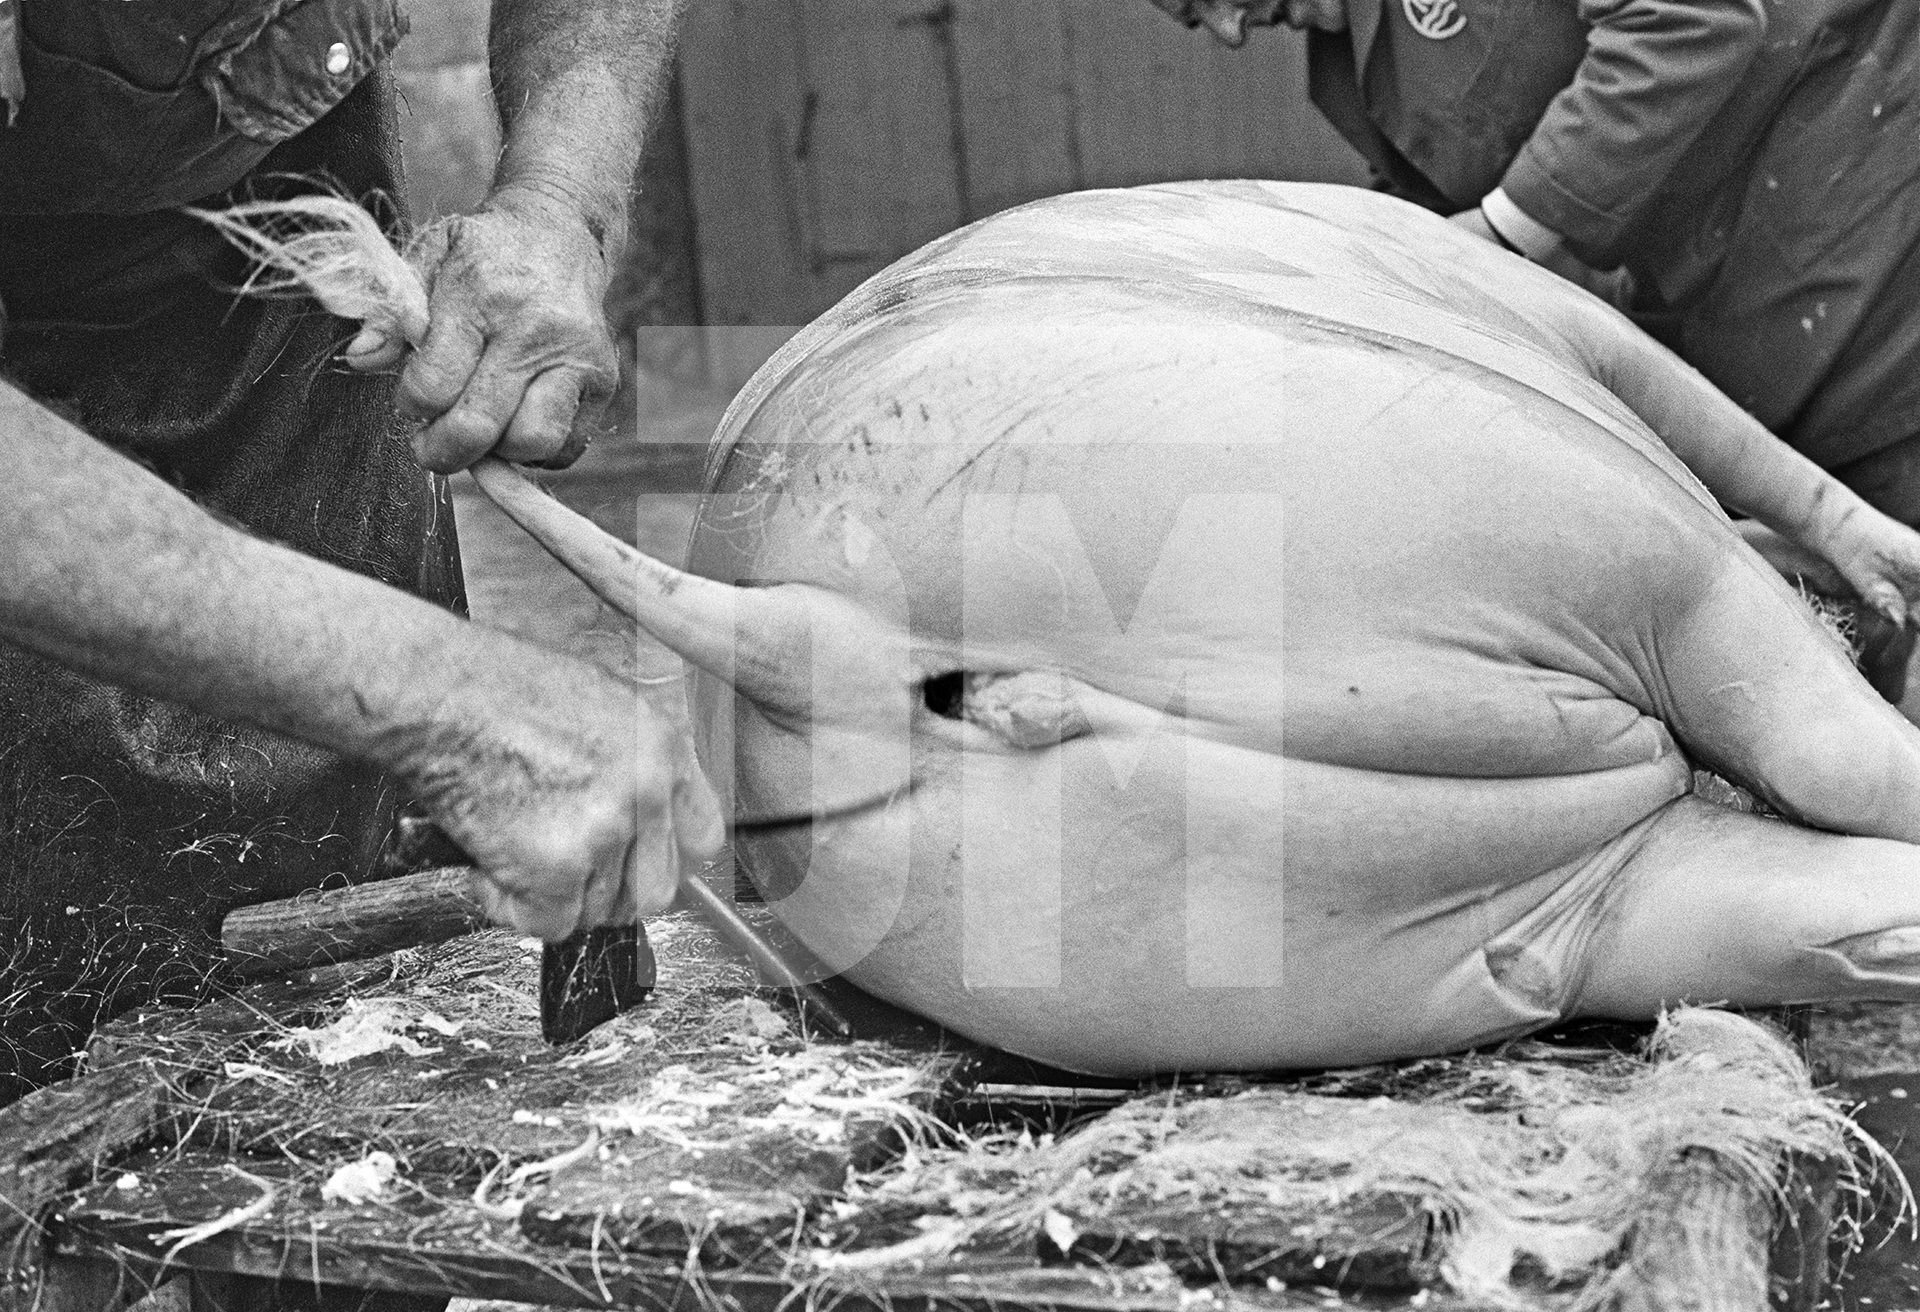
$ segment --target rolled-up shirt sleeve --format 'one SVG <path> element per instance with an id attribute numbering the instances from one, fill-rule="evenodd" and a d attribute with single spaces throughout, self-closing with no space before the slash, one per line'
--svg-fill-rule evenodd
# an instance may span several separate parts
<path id="1" fill-rule="evenodd" d="M 1556 96 L 1502 179 L 1501 189 L 1527 215 L 1561 235 L 1577 254 L 1602 266 L 1614 263 L 1615 242 L 1735 90 L 1762 50 L 1767 31 L 1766 0 L 1581 0 L 1580 15 L 1589 26 L 1588 48 L 1573 82 Z"/>

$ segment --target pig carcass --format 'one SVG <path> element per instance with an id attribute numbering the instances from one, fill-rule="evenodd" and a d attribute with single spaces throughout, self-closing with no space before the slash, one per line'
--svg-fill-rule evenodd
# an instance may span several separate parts
<path id="1" fill-rule="evenodd" d="M 1238 182 L 1073 194 L 1010 211 L 935 242 L 874 277 L 787 345 L 737 398 L 717 433 L 688 576 L 638 557 L 584 563 L 621 607 L 704 670 L 694 697 L 707 760 L 744 815 L 812 815 L 811 823 L 740 837 L 740 854 L 784 921 L 832 970 L 968 1036 L 1065 1067 L 1108 1073 L 1325 1066 L 1460 1049 L 1577 1016 L 1650 1017 L 1669 1004 L 1915 996 L 1920 959 L 1920 736 L 1870 690 L 1796 595 L 1758 558 L 1642 415 L 1708 423 L 1732 405 L 1598 301 L 1408 205 L 1349 188 Z M 1690 795 L 1694 763 L 1744 783 L 1796 822 L 1740 813 Z"/>

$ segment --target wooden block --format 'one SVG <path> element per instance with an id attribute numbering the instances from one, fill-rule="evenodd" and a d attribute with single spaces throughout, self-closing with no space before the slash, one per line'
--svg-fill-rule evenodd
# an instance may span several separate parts
<path id="1" fill-rule="evenodd" d="M 1385 1293 L 1410 1293 L 1442 1283 L 1432 1253 L 1431 1222 L 1418 1199 L 1372 1193 L 1314 1213 L 1234 1215 L 1170 1208 L 1147 1208 L 1103 1219 L 1079 1233 L 1064 1251 L 1044 1233 L 1038 1241 L 1041 1261 L 1138 1267 L 1161 1261 L 1182 1278 L 1202 1284 L 1263 1285 L 1274 1280 L 1293 1287 L 1312 1286 Z"/>
<path id="2" fill-rule="evenodd" d="M 222 1220 L 174 1258 L 197 1269 L 271 1278 L 293 1271 L 319 1285 L 608 1306 L 689 1307 L 713 1293 L 768 1312 L 797 1291 L 893 1304 L 1044 1305 L 1114 1312 L 1175 1312 L 1202 1296 L 1272 1308 L 1309 1306 L 1308 1284 L 1394 1295 L 1425 1287 L 1424 1307 L 1445 1309 L 1425 1204 L 1401 1181 L 1332 1199 L 1278 1189 L 1278 1182 L 1331 1180 L 1419 1131 L 1444 1148 L 1471 1117 L 1520 1126 L 1546 1078 L 1639 1078 L 1619 1053 L 1555 1053 L 1540 1047 L 1268 1083 L 1226 1079 L 1136 1097 L 1123 1124 L 1087 1172 L 1020 1177 L 1068 1185 L 1039 1199 L 1069 1222 L 1031 1239 L 1036 1214 L 960 1253 L 861 1267 L 862 1254 L 920 1235 L 956 1197 L 1007 1191 L 978 1160 L 960 1163 L 960 1188 L 845 1191 L 845 1180 L 896 1155 L 901 1141 L 873 1107 L 882 1094 L 939 1109 L 963 1061 L 983 1081 L 990 1066 L 918 1041 L 805 1045 L 755 991 L 753 977 L 702 924 L 673 916 L 653 923 L 662 987 L 651 1003 L 583 1043 L 550 1050 L 534 1034 L 535 949 L 502 933 L 484 934 L 323 981 L 251 990 L 232 1007 L 135 1017 L 103 1034 L 93 1075 L 64 1090 L 75 1115 L 50 1098 L 35 1116 L 0 1115 L 0 1163 L 62 1163 L 35 1186 L 65 1199 L 55 1229 L 60 1253 L 128 1262 L 151 1276 L 187 1226 Z M 1703 1154 L 1678 1154 L 1635 1219 L 1630 1260 L 1697 1274 L 1703 1238 L 1753 1269 L 1776 1217 L 1774 1191 L 1747 1186 Z M 1800 1226 L 1775 1244 L 1770 1278 L 1781 1306 L 1809 1308 L 1820 1280 L 1835 1183 L 1805 1166 L 1785 1182 Z M 323 1068 L 287 1041 L 286 1025 L 319 1025 L 343 1010 L 345 980 L 359 981 L 358 1004 L 409 1014 L 415 1053 L 388 1051 Z M 377 1146 L 400 1158 L 396 1183 L 363 1207 L 322 1200 L 321 1183 Z M 1180 1157 L 1175 1129 L 1205 1146 L 1231 1130 L 1275 1188 L 1215 1189 L 1221 1157 Z M 1080 1113 L 1114 1095 L 1082 1096 L 1016 1064 L 997 1071 L 1026 1105 Z M 1119 1173 L 1171 1144 L 1173 1175 Z M 176 1104 L 166 1085 L 181 1072 L 191 1079 Z M 1445 1118 L 1406 1104 L 1447 1101 Z M 1042 1152 L 1077 1152 L 1065 1136 Z"/>
<path id="3" fill-rule="evenodd" d="M 401 1207 L 320 1208 L 309 1193 L 289 1189 L 271 1212 L 180 1251 L 174 1264 L 187 1270 L 296 1280 L 325 1289 L 365 1289 L 502 1300 L 565 1307 L 645 1308 L 652 1312 L 708 1312 L 717 1305 L 743 1312 L 778 1312 L 803 1297 L 851 1312 L 999 1312 L 1026 1308 L 1078 1312 L 1192 1312 L 1195 1291 L 1162 1271 L 1140 1273 L 1083 1266 L 1041 1267 L 1030 1258 L 986 1261 L 928 1274 L 901 1271 L 883 1278 L 788 1277 L 776 1266 L 753 1269 L 687 1267 L 685 1249 L 671 1259 L 618 1251 L 610 1242 L 556 1248 L 533 1243 L 511 1225 L 480 1213 L 463 1193 L 428 1186 Z M 66 1209 L 55 1232 L 60 1251 L 152 1268 L 168 1247 L 160 1233 L 219 1217 L 259 1196 L 218 1157 L 189 1153 L 165 1165 L 165 1190 L 122 1191 L 107 1184 L 86 1190 Z M 1319 1292 L 1237 1291 L 1231 1304 L 1248 1312 L 1286 1312 L 1327 1306 Z M 1422 1312 L 1469 1312 L 1460 1302 L 1443 1295 L 1422 1297 Z M 1377 1312 L 1393 1312 L 1411 1305 L 1374 1301 Z"/>
<path id="4" fill-rule="evenodd" d="M 529 1200 L 519 1219 L 521 1233 L 540 1244 L 673 1258 L 697 1252 L 704 1266 L 737 1269 L 786 1250 L 806 1216 L 838 1193 L 849 1168 L 851 1152 L 804 1144 L 788 1134 L 756 1134 L 710 1149 L 615 1147 L 605 1160 L 590 1158 L 555 1175 Z"/>
<path id="5" fill-rule="evenodd" d="M 335 962 L 383 955 L 402 948 L 437 943 L 474 931 L 488 923 L 482 899 L 473 888 L 474 872 L 464 867 L 440 869 L 236 909 L 227 914 L 221 926 L 221 943 L 233 968 L 244 978 L 283 975 Z"/>

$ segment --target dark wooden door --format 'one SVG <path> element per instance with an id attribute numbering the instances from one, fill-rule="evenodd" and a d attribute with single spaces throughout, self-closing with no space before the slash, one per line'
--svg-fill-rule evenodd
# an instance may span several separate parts
<path id="1" fill-rule="evenodd" d="M 1363 182 L 1363 166 L 1306 102 L 1303 49 L 1294 33 L 1265 32 L 1238 53 L 1219 48 L 1201 32 L 1185 32 L 1144 0 L 691 0 L 683 49 L 687 146 L 697 228 L 703 305 L 716 373 L 736 382 L 795 326 L 815 316 L 867 276 L 928 239 L 1006 207 L 1065 190 L 1183 178 L 1244 176 Z"/>

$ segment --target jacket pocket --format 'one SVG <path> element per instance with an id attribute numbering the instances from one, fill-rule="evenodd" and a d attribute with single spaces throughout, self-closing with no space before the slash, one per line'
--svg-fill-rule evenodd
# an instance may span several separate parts
<path id="1" fill-rule="evenodd" d="M 221 125 L 214 104 L 198 85 L 162 91 L 146 90 L 97 65 L 40 48 L 28 37 L 20 47 L 28 94 L 12 127 L 0 126 L 0 212 L 26 214 L 142 212 L 184 203 L 229 185 L 266 154 L 266 148 Z"/>
<path id="2" fill-rule="evenodd" d="M 258 11 L 267 21 L 252 21 L 226 34 L 229 43 L 216 50 L 201 68 L 200 81 L 217 105 L 222 120 L 251 141 L 272 146 L 298 133 L 329 111 L 396 46 L 408 26 L 393 0 L 282 0 Z"/>

